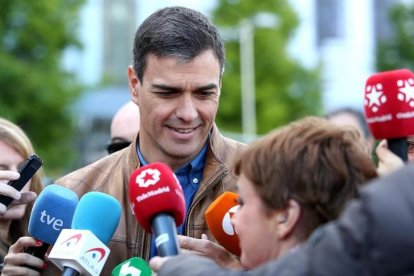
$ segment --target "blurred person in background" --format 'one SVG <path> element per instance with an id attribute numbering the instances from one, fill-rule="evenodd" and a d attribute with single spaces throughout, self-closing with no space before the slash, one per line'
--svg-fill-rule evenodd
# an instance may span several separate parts
<path id="1" fill-rule="evenodd" d="M 121 107 L 116 113 L 113 118 L 111 123 L 110 134 L 110 142 L 106 147 L 108 154 L 110 154 L 129 146 L 136 136 L 139 130 L 140 122 L 140 115 L 138 106 L 134 102 L 130 101 L 121 106 Z"/>
<path id="2" fill-rule="evenodd" d="M 364 113 L 356 109 L 348 107 L 344 107 L 332 111 L 327 114 L 326 117 L 328 120 L 338 125 L 351 126 L 355 127 L 359 131 L 367 146 L 370 154 L 373 148 L 375 140 L 372 136 L 370 132 L 367 124 L 365 118 Z"/>
<path id="3" fill-rule="evenodd" d="M 240 208 L 231 219 L 240 242 L 241 254 L 239 268 L 252 269 L 264 263 L 281 257 L 305 241 L 317 227 L 337 218 L 349 200 L 358 196 L 358 187 L 377 176 L 376 168 L 367 152 L 358 132 L 355 128 L 337 126 L 323 118 L 307 117 L 272 132 L 252 143 L 236 157 L 233 169 L 234 174 L 238 177 L 237 185 L 240 198 Z M 237 260 L 224 252 L 225 248 L 206 240 L 198 240 L 183 236 L 180 242 L 182 247 L 213 259 L 222 266 L 235 268 Z M 188 265 L 186 257 L 174 258 L 174 267 L 183 266 L 177 275 L 190 275 L 193 271 Z M 155 257 L 151 261 L 152 268 L 157 271 L 166 258 Z M 197 268 L 197 262 L 190 265 Z"/>
<path id="4" fill-rule="evenodd" d="M 414 136 L 412 136 L 407 138 L 408 146 L 408 161 L 410 162 L 414 162 Z"/>
<path id="5" fill-rule="evenodd" d="M 0 257 L 1 269 L 3 266 L 3 259 L 7 253 L 10 246 L 20 237 L 28 235 L 28 224 L 31 211 L 36 195 L 40 193 L 43 187 L 41 180 L 41 169 L 37 172 L 27 184 L 23 188 L 20 193 L 6 183 L 11 180 L 17 180 L 20 176 L 18 170 L 23 163 L 34 151 L 32 143 L 22 129 L 13 123 L 3 118 L 0 118 L 0 193 L 11 197 L 15 199 L 21 199 L 18 201 L 13 201 L 7 209 L 3 204 L 0 204 Z"/>

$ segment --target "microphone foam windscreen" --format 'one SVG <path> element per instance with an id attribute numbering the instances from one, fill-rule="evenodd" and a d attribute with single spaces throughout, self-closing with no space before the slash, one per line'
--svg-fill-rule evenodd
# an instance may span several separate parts
<path id="1" fill-rule="evenodd" d="M 367 79 L 365 89 L 365 96 L 364 107 L 367 123 L 373 136 L 377 139 L 383 139 L 402 138 L 414 135 L 414 75 L 409 69 L 400 69 L 396 70 L 388 71 L 378 73 L 371 76 Z"/>
<path id="2" fill-rule="evenodd" d="M 239 196 L 235 193 L 227 191 L 218 197 L 214 202 L 210 204 L 205 213 L 206 222 L 213 236 L 218 242 L 220 244 L 230 252 L 238 256 L 242 253 L 239 245 L 239 240 L 237 235 L 231 222 L 231 216 L 236 212 L 239 207 L 237 200 Z"/>
<path id="3" fill-rule="evenodd" d="M 75 211 L 72 222 L 72 229 L 89 230 L 104 244 L 108 244 L 112 237 L 119 223 L 121 212 L 121 207 L 118 201 L 113 197 L 107 194 L 101 192 L 97 192 L 88 192 L 82 196 Z"/>
<path id="4" fill-rule="evenodd" d="M 177 178 L 168 165 L 159 162 L 155 162 L 139 168 L 131 175 L 129 185 L 129 194 L 131 209 L 135 215 L 139 224 L 148 232 L 152 233 L 151 224 L 151 219 L 156 215 L 160 213 L 170 213 L 174 218 L 177 226 L 183 223 L 185 216 L 185 201 L 182 189 Z"/>
<path id="5" fill-rule="evenodd" d="M 78 203 L 78 197 L 76 193 L 62 186 L 54 184 L 50 184 L 43 189 L 34 203 L 29 222 L 28 231 L 31 236 L 48 244 L 54 244 L 58 237 L 62 229 L 70 228 L 75 210 Z"/>

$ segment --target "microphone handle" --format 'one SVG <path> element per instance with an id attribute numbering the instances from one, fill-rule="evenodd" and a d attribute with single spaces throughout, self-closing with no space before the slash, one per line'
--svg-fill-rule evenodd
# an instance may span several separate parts
<path id="1" fill-rule="evenodd" d="M 78 276 L 81 274 L 78 271 L 70 267 L 65 266 L 62 273 L 62 276 Z"/>
<path id="2" fill-rule="evenodd" d="M 38 247 L 33 247 L 35 246 L 28 247 L 25 251 L 25 253 L 27 253 L 43 260 L 46 253 L 50 245 L 50 244 L 43 242 L 42 246 Z M 24 265 L 24 266 L 37 271 L 41 273 L 41 269 L 36 268 L 28 265 Z"/>
<path id="3" fill-rule="evenodd" d="M 405 164 L 408 160 L 408 146 L 407 139 L 405 138 L 393 138 L 391 139 L 387 139 L 388 148 L 395 154 L 402 159 Z"/>
<path id="4" fill-rule="evenodd" d="M 179 248 L 177 236 L 177 231 L 175 221 L 172 215 L 168 213 L 160 213 L 155 216 L 152 220 L 152 229 L 155 236 L 155 242 L 158 254 L 161 257 L 178 255 L 180 253 Z"/>

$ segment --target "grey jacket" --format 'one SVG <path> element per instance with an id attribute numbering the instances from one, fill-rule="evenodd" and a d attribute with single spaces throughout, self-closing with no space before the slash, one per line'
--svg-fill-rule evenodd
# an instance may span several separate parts
<path id="1" fill-rule="evenodd" d="M 414 163 L 388 176 L 374 181 L 361 190 L 361 197 L 351 202 L 338 220 L 321 227 L 315 231 L 306 243 L 290 252 L 278 260 L 269 262 L 251 271 L 230 271 L 219 267 L 208 259 L 195 256 L 181 256 L 173 257 L 164 264 L 158 276 L 169 275 L 204 275 L 208 276 L 235 275 L 274 275 L 293 276 L 304 275 L 333 276 L 372 275 L 379 276 L 414 275 Z"/>

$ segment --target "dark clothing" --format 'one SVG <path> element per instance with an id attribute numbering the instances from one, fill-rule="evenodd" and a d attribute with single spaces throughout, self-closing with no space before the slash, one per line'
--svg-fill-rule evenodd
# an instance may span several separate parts
<path id="1" fill-rule="evenodd" d="M 165 263 L 158 275 L 206 275 L 210 276 L 231 275 L 276 275 L 291 276 L 305 275 L 332 276 L 373 275 L 377 276 L 394 275 L 414 275 L 414 163 L 390 175 L 373 181 L 369 185 L 362 189 L 360 198 L 352 201 L 347 207 L 339 219 L 317 229 L 305 244 L 293 250 L 277 260 L 269 262 L 251 271 L 229 271 L 214 264 L 211 260 L 195 256 L 178 256 L 173 258 Z"/>

